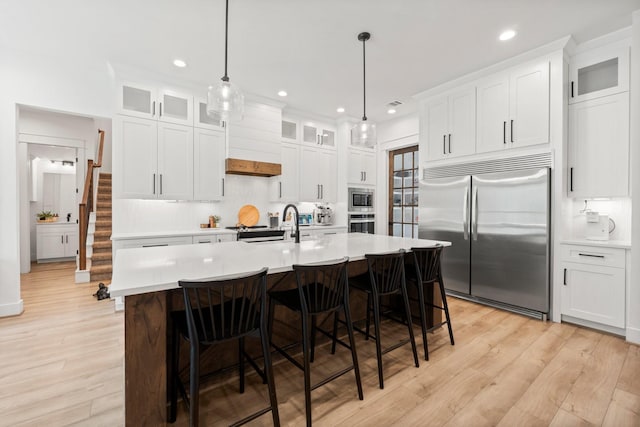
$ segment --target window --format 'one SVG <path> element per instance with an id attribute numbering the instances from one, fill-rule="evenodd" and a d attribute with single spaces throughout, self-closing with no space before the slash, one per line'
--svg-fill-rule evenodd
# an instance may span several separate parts
<path id="1" fill-rule="evenodd" d="M 402 149 L 390 151 L 389 156 L 390 173 L 389 176 L 389 230 L 388 234 L 394 236 L 418 238 L 418 233 L 419 161 L 418 145 Z"/>

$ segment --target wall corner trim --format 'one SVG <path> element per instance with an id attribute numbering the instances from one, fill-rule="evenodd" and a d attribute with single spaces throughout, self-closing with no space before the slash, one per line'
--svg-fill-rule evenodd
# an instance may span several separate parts
<path id="1" fill-rule="evenodd" d="M 0 305 L 0 318 L 3 317 L 14 316 L 22 314 L 24 310 L 23 301 L 21 298 L 20 300 L 14 303 Z"/>

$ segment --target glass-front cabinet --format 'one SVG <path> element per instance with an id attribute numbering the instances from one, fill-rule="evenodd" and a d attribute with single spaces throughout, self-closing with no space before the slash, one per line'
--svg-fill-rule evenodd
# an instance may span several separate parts
<path id="1" fill-rule="evenodd" d="M 419 174 L 419 157 L 418 146 L 403 149 L 390 152 L 390 161 L 393 167 L 390 186 L 392 194 L 390 208 L 389 235 L 404 237 L 418 238 L 418 220 Z"/>
<path id="2" fill-rule="evenodd" d="M 611 45 L 577 54 L 571 59 L 569 87 L 569 104 L 627 91 L 629 87 L 629 47 L 627 43 Z"/>

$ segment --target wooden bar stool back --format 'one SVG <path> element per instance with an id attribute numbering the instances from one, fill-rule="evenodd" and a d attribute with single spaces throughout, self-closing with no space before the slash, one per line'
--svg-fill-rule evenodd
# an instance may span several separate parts
<path id="1" fill-rule="evenodd" d="M 368 264 L 368 273 L 350 279 L 350 288 L 367 292 L 366 330 L 355 329 L 365 334 L 367 339 L 371 338 L 370 331 L 370 314 L 373 310 L 374 320 L 376 349 L 379 383 L 380 388 L 384 389 L 382 355 L 398 348 L 407 343 L 411 343 L 415 366 L 419 367 L 410 311 L 405 279 L 404 250 L 396 252 L 381 254 L 365 254 Z M 407 325 L 409 338 L 383 350 L 381 346 L 380 320 L 381 316 L 381 296 L 400 294 L 404 305 L 404 321 Z"/>
<path id="2" fill-rule="evenodd" d="M 425 356 L 425 360 L 429 360 L 427 337 L 427 333 L 440 327 L 445 324 L 447 324 L 451 345 L 454 345 L 454 340 L 444 284 L 441 272 L 441 264 L 442 246 L 428 248 L 412 248 L 414 267 L 414 275 L 410 275 L 409 282 L 413 284 L 417 287 L 424 350 Z M 446 321 L 435 324 L 428 328 L 427 323 L 426 307 L 438 309 L 444 312 Z M 442 305 L 438 305 L 434 304 L 432 298 L 425 299 L 425 288 L 431 291 L 432 297 L 436 281 L 438 284 Z"/>
<path id="3" fill-rule="evenodd" d="M 311 391 L 345 374 L 350 371 L 354 370 L 359 400 L 363 400 L 363 394 L 353 331 L 352 327 L 348 328 L 349 344 L 337 339 L 335 330 L 331 333 L 317 327 L 317 319 L 318 315 L 344 312 L 347 323 L 351 324 L 351 316 L 349 304 L 349 293 L 347 269 L 348 257 L 332 262 L 292 266 L 296 276 L 297 289 L 270 292 L 269 329 L 272 334 L 274 314 L 277 305 L 282 305 L 293 311 L 300 313 L 302 328 L 302 337 L 303 359 L 302 364 L 283 349 L 272 342 L 271 345 L 289 361 L 304 372 L 305 405 L 306 421 L 307 426 L 311 426 Z M 352 365 L 332 374 L 315 384 L 311 384 L 310 365 L 314 361 L 315 339 L 316 332 L 320 332 L 332 339 L 333 343 L 330 353 L 335 354 L 335 344 L 339 343 L 351 351 Z"/>
<path id="4" fill-rule="evenodd" d="M 244 393 L 244 360 L 248 360 L 268 386 L 270 405 L 233 424 L 242 425 L 266 413 L 271 411 L 274 425 L 279 427 L 279 417 L 268 338 L 266 300 L 266 283 L 267 267 L 257 272 L 206 281 L 179 281 L 179 285 L 183 290 L 185 310 L 171 313 L 173 322 L 171 385 L 170 391 L 171 395 L 170 421 L 174 422 L 176 418 L 177 392 L 179 386 L 189 407 L 190 426 L 197 426 L 199 422 L 200 347 L 206 347 L 232 340 L 239 340 L 240 393 Z M 189 394 L 188 398 L 178 375 L 180 335 L 190 343 L 189 386 Z M 256 337 L 260 339 L 264 358 L 264 372 L 244 350 L 245 337 Z"/>

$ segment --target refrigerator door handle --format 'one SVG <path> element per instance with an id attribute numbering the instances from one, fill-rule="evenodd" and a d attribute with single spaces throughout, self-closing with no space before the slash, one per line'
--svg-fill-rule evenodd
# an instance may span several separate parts
<path id="1" fill-rule="evenodd" d="M 468 205 L 469 191 L 469 187 L 466 187 L 463 202 L 463 232 L 464 240 L 469 240 L 468 219 L 468 211 L 469 207 Z"/>
<path id="2" fill-rule="evenodd" d="M 477 221 L 478 209 L 477 205 L 478 193 L 478 189 L 479 188 L 475 187 L 473 193 L 472 208 L 471 206 L 472 213 L 471 232 L 473 241 L 477 241 L 478 237 L 477 228 Z"/>

